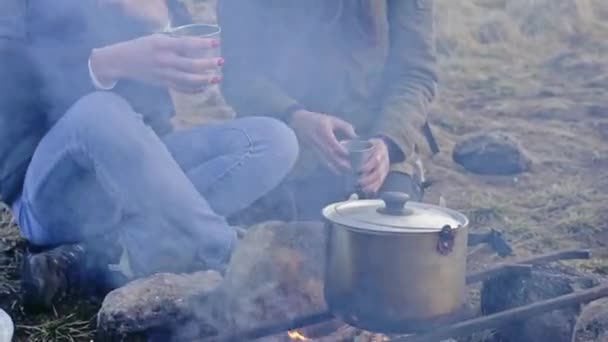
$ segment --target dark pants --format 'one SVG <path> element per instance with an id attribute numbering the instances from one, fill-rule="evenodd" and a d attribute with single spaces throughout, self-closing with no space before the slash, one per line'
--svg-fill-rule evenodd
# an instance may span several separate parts
<path id="1" fill-rule="evenodd" d="M 325 171 L 321 171 L 306 179 L 287 185 L 292 188 L 296 215 L 298 220 L 316 220 L 322 218 L 321 212 L 324 207 L 332 203 L 347 200 L 351 194 L 346 189 L 345 183 L 342 178 Z M 398 172 L 390 172 L 379 192 L 395 191 L 405 193 L 409 195 L 412 201 L 421 201 L 423 196 L 423 191 L 420 185 L 415 183 L 412 177 L 406 174 Z"/>

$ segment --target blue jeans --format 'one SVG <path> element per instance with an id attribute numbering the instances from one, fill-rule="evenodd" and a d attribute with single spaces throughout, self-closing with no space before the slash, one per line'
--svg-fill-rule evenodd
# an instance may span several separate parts
<path id="1" fill-rule="evenodd" d="M 18 219 L 24 236 L 36 245 L 51 245 L 79 242 L 96 242 L 110 234 L 116 234 L 127 251 L 131 267 L 137 276 L 158 272 L 187 272 L 198 259 L 211 268 L 221 267 L 228 261 L 236 240 L 235 230 L 228 225 L 224 217 L 243 209 L 278 185 L 291 169 L 297 158 L 298 148 L 296 137 L 290 129 L 279 121 L 267 118 L 238 119 L 224 124 L 202 126 L 187 131 L 175 132 L 161 138 L 150 129 L 124 99 L 110 92 L 95 92 L 80 99 L 53 127 L 43 139 L 37 149 L 27 173 L 22 195 L 16 206 Z"/>

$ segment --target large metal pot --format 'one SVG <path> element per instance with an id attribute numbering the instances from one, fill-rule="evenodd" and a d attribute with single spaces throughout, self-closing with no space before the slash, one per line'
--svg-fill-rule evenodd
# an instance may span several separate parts
<path id="1" fill-rule="evenodd" d="M 325 279 L 325 298 L 330 310 L 346 322 L 358 328 L 385 333 L 407 333 L 452 320 L 457 317 L 464 306 L 468 219 L 462 214 L 452 210 L 423 203 L 408 202 L 409 197 L 402 193 L 389 192 L 382 194 L 379 200 L 356 200 L 332 204 L 323 209 L 323 214 L 328 224 L 327 261 Z"/>

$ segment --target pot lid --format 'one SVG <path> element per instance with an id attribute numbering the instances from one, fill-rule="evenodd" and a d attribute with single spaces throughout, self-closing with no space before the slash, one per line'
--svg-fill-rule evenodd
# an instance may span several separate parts
<path id="1" fill-rule="evenodd" d="M 369 200 L 357 200 L 335 203 L 324 208 L 323 213 L 324 217 L 333 223 L 355 229 L 378 232 L 395 233 L 420 233 L 439 232 L 446 226 L 456 229 L 468 225 L 468 219 L 461 213 L 445 208 L 417 202 L 408 202 L 409 198 L 407 194 L 396 192 L 381 193 L 381 199 Z"/>

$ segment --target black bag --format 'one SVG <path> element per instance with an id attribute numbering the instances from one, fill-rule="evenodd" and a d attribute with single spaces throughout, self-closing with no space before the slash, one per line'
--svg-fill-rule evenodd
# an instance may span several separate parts
<path id="1" fill-rule="evenodd" d="M 26 43 L 20 40 L 0 39 L 0 200 L 9 204 L 19 195 L 22 188 L 26 171 L 36 148 L 46 131 L 46 121 L 43 108 L 44 108 L 40 90 L 41 84 L 37 70 L 29 57 Z"/>

